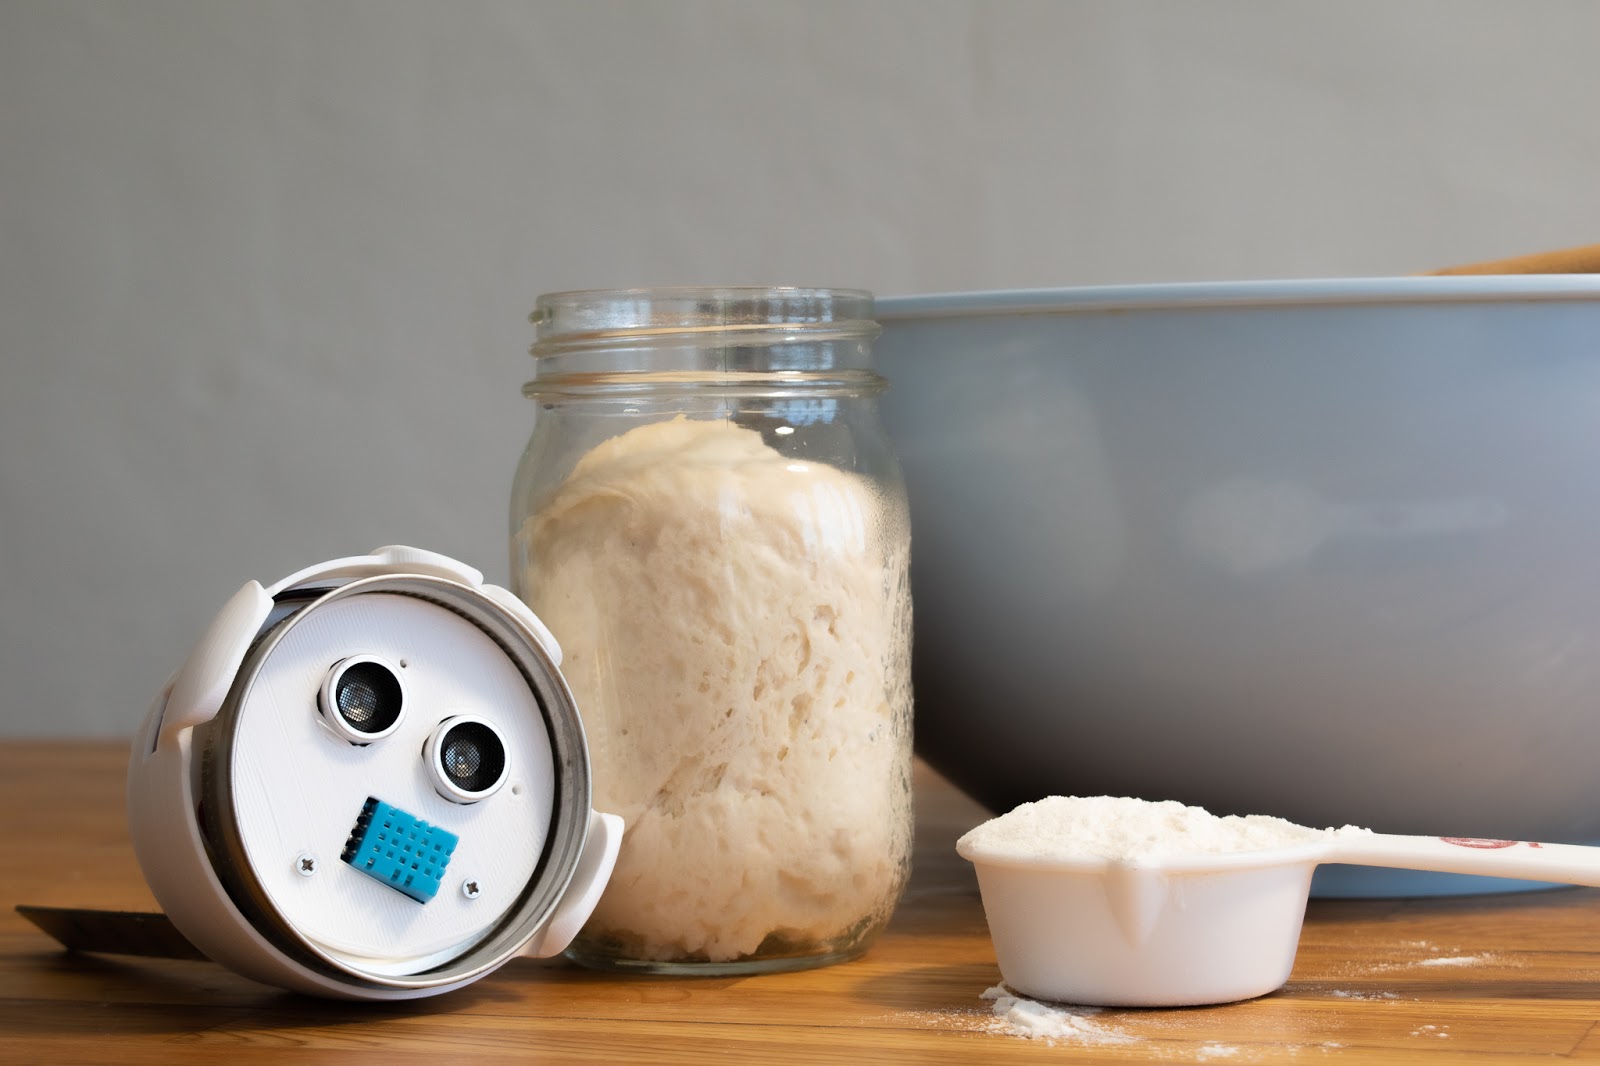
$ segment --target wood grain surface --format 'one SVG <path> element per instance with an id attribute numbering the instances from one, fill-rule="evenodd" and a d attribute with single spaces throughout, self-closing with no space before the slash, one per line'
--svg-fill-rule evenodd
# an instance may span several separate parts
<path id="1" fill-rule="evenodd" d="M 66 953 L 12 911 L 17 903 L 153 910 L 129 846 L 124 819 L 122 746 L 104 743 L 8 742 L 0 745 L 0 808 L 6 812 L 0 894 L 0 1063 L 250 1063 L 272 1060 L 438 1064 L 516 1059 L 555 1062 L 705 1063 L 715 1061 L 822 1063 L 925 1062 L 1344 1062 L 1600 1060 L 1600 890 L 1575 889 L 1459 899 L 1312 903 L 1292 981 L 1275 995 L 1240 1004 L 1184 1010 L 1104 1011 L 1087 1018 L 1098 1032 L 1047 1043 L 998 1032 L 991 1005 L 978 997 L 999 978 L 972 872 L 951 850 L 955 837 L 987 815 L 924 767 L 918 774 L 919 826 L 914 881 L 890 929 L 864 959 L 832 968 L 762 977 L 676 979 L 598 974 L 557 962 L 518 961 L 456 994 L 404 1005 L 327 1003 L 267 989 L 208 964 Z"/>

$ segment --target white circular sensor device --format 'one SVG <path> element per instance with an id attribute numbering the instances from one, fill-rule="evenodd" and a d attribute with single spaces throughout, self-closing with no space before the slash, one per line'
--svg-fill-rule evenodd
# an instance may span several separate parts
<path id="1" fill-rule="evenodd" d="M 621 820 L 591 811 L 588 757 L 577 709 L 558 669 L 561 652 L 547 630 L 519 600 L 456 561 L 407 547 L 302 570 L 267 590 L 250 581 L 225 607 L 153 709 L 131 755 L 129 802 L 135 847 L 149 883 L 175 926 L 206 955 L 248 976 L 299 991 L 350 998 L 393 999 L 435 994 L 471 982 L 520 954 L 551 955 L 562 951 L 596 904 L 616 858 Z"/>

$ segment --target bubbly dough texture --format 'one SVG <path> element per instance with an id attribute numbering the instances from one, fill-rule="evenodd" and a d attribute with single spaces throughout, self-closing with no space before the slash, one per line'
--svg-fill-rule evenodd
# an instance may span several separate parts
<path id="1" fill-rule="evenodd" d="M 618 957 L 725 962 L 757 952 L 824 952 L 886 922 L 909 871 L 910 788 L 909 594 L 904 521 L 855 474 L 782 456 L 749 428 L 682 418 L 640 426 L 591 450 L 521 531 L 528 561 L 521 592 L 563 645 L 563 670 L 584 717 L 593 767 L 595 808 L 620 814 L 627 826 L 616 871 L 579 944 Z"/>

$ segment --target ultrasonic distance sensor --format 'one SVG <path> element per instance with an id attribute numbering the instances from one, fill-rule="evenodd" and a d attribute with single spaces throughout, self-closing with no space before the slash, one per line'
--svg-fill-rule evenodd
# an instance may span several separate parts
<path id="1" fill-rule="evenodd" d="M 430 737 L 423 752 L 437 791 L 446 798 L 459 803 L 477 802 L 493 794 L 506 779 L 508 766 L 505 742 L 497 727 L 477 715 L 459 715 L 443 720 Z"/>
<path id="2" fill-rule="evenodd" d="M 405 691 L 398 672 L 384 660 L 370 655 L 345 658 L 333 666 L 319 694 L 319 710 L 334 731 L 353 744 L 369 744 L 394 732 L 402 720 L 405 708 Z"/>

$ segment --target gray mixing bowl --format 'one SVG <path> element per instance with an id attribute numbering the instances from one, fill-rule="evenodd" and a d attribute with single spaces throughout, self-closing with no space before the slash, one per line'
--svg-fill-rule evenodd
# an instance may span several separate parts
<path id="1" fill-rule="evenodd" d="M 1576 841 L 1600 840 L 1600 782 L 1587 753 L 1600 750 L 1600 276 L 1422 278 L 1154 286 L 911 297 L 879 300 L 879 364 L 892 383 L 883 411 L 906 472 L 912 503 L 917 747 L 935 766 L 996 811 L 1052 793 L 1174 798 L 1225 813 L 1267 812 L 1314 826 L 1359 823 L 1381 831 Z M 1355 883 L 1350 891 L 1431 891 L 1465 884 L 1403 881 Z"/>

